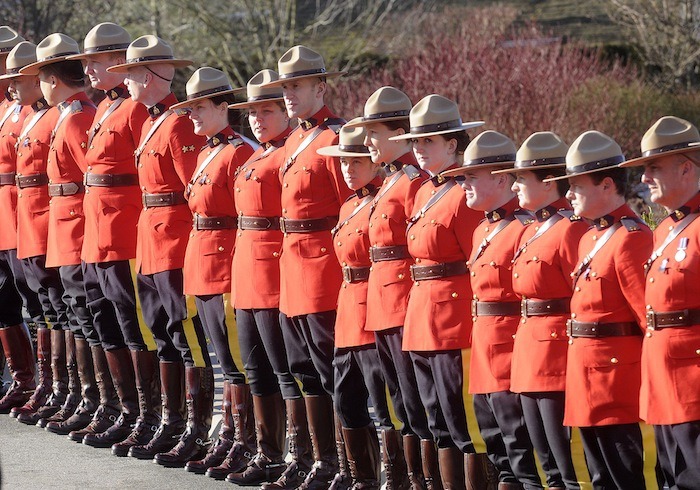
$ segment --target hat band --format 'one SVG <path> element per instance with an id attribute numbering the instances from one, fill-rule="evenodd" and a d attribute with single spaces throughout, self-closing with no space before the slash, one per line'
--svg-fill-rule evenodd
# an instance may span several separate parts
<path id="1" fill-rule="evenodd" d="M 339 146 L 339 150 L 342 151 L 358 153 L 365 153 L 369 154 L 370 153 L 369 148 L 363 145 L 346 145 L 340 144 Z"/>
<path id="2" fill-rule="evenodd" d="M 232 90 L 232 88 L 229 84 L 224 86 L 221 86 L 206 90 L 187 95 L 186 100 L 190 100 L 218 93 Z"/>
<path id="3" fill-rule="evenodd" d="M 612 167 L 616 165 L 625 161 L 624 155 L 616 155 L 616 156 L 601 160 L 597 161 L 589 162 L 584 164 L 566 168 L 566 173 L 569 175 L 585 172 L 593 170 L 605 169 L 607 167 Z"/>
<path id="4" fill-rule="evenodd" d="M 116 44 L 96 46 L 84 49 L 84 54 L 92 54 L 107 51 L 121 50 L 125 50 L 129 47 L 129 43 L 119 43 L 121 44 Z"/>
<path id="5" fill-rule="evenodd" d="M 515 160 L 516 156 L 515 154 L 504 154 L 502 155 L 485 157 L 478 159 L 471 160 L 465 161 L 464 166 L 477 166 L 487 164 L 505 162 L 509 162 Z"/>
<path id="6" fill-rule="evenodd" d="M 698 143 L 696 142 L 682 142 L 684 143 L 679 143 L 671 145 L 663 146 L 662 147 L 645 151 L 642 155 L 643 157 L 647 157 L 669 151 L 686 148 L 690 148 L 692 143 Z"/>
<path id="7" fill-rule="evenodd" d="M 304 70 L 300 71 L 292 72 L 285 74 L 280 74 L 278 77 L 280 80 L 308 75 L 312 75 L 319 74 L 317 75 L 322 76 L 327 73 L 325 68 L 318 68 L 316 69 Z"/>
<path id="8" fill-rule="evenodd" d="M 409 117 L 410 113 L 410 110 L 399 110 L 401 111 L 386 112 L 370 114 L 370 115 L 363 116 L 363 121 L 368 121 L 393 117 Z"/>
<path id="9" fill-rule="evenodd" d="M 462 119 L 457 119 L 441 123 L 424 125 L 420 126 L 410 127 L 410 133 L 423 133 L 432 132 L 455 128 L 458 128 L 462 126 Z"/>
<path id="10" fill-rule="evenodd" d="M 171 55 L 158 55 L 154 56 L 149 56 L 127 59 L 125 63 L 129 64 L 142 62 L 149 61 L 161 61 L 174 60 L 174 57 Z"/>
<path id="11" fill-rule="evenodd" d="M 9 75 L 19 74 L 21 67 L 17 67 L 19 68 L 9 68 L 6 70 L 6 74 Z"/>
<path id="12" fill-rule="evenodd" d="M 565 157 L 555 157 L 551 158 L 546 158 L 527 160 L 520 160 L 515 162 L 514 168 L 525 168 L 541 166 L 546 165 L 561 164 L 565 164 Z"/>
<path id="13" fill-rule="evenodd" d="M 51 60 L 56 58 L 79 54 L 80 53 L 70 52 L 63 52 L 65 53 L 60 53 L 48 56 L 37 60 L 37 62 L 42 62 Z"/>
<path id="14" fill-rule="evenodd" d="M 0 47 L 0 53 L 4 53 L 9 52 L 13 49 L 14 46 L 10 46 L 12 47 Z"/>
<path id="15" fill-rule="evenodd" d="M 261 95 L 254 96 L 250 96 L 247 98 L 247 102 L 249 103 L 262 101 L 272 99 L 276 99 L 283 98 L 283 94 L 279 93 L 275 94 Z"/>

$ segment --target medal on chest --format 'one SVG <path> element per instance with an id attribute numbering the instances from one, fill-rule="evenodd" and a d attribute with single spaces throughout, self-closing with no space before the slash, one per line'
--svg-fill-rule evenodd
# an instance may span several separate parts
<path id="1" fill-rule="evenodd" d="M 674 258 L 678 263 L 682 261 L 688 256 L 686 251 L 689 243 L 689 238 L 685 237 L 679 240 L 679 244 Z"/>

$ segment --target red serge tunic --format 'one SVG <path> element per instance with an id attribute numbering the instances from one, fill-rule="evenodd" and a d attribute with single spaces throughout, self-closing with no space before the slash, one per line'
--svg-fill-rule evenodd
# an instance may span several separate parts
<path id="1" fill-rule="evenodd" d="M 642 358 L 642 379 L 640 401 L 641 418 L 652 425 L 675 424 L 700 420 L 700 326 L 696 323 L 691 326 L 668 327 L 656 330 L 649 328 L 643 341 Z M 700 219 L 696 218 L 668 244 L 661 255 L 652 263 L 647 275 L 645 296 L 647 305 L 655 312 L 662 313 L 688 309 L 695 310 L 700 308 Z M 658 225 L 654 232 L 654 249 L 660 247 L 671 232 L 687 214 L 700 212 L 700 193 Z"/>
<path id="2" fill-rule="evenodd" d="M 556 217 L 559 210 L 570 209 L 565 199 L 561 199 L 534 213 L 534 222 L 526 227 L 518 246 L 519 255 L 514 261 L 512 269 L 514 274 L 518 274 L 518 279 L 513 281 L 513 290 L 521 299 L 544 300 L 562 299 L 569 303 L 572 291 L 570 274 L 577 264 L 579 238 L 590 228 L 588 224 L 576 217 L 563 217 L 532 242 L 527 244 L 548 220 Z M 513 349 L 511 372 L 511 392 L 535 392 L 564 391 L 568 345 L 566 322 L 571 316 L 567 313 L 521 318 Z"/>
<path id="3" fill-rule="evenodd" d="M 342 267 L 367 268 L 371 265 L 369 258 L 369 220 L 370 206 L 381 180 L 377 178 L 371 183 L 355 192 L 342 206 L 340 212 L 339 224 L 333 236 L 335 252 Z M 367 303 L 368 281 L 349 282 L 346 277 L 339 292 L 335 333 L 335 348 L 355 347 L 364 345 L 373 344 L 375 340 L 373 332 L 365 330 L 365 325 L 367 317 Z"/>
<path id="4" fill-rule="evenodd" d="M 282 189 L 279 174 L 280 168 L 284 162 L 284 152 L 282 148 L 291 130 L 287 129 L 274 140 L 257 149 L 245 164 L 239 169 L 235 182 L 235 204 L 240 216 L 267 218 L 274 228 L 263 230 L 238 230 L 237 239 L 233 260 L 231 302 L 236 309 L 270 309 L 279 307 L 280 275 L 279 260 L 283 237 L 278 225 L 281 214 L 280 194 Z"/>
<path id="5" fill-rule="evenodd" d="M 253 153 L 254 149 L 228 126 L 220 133 L 208 140 L 205 148 L 199 155 L 196 170 L 189 185 L 188 204 L 193 215 L 206 218 L 225 217 L 234 223 L 237 215 L 234 200 L 234 182 L 236 171 Z M 183 272 L 184 278 L 184 293 L 190 295 L 211 295 L 227 293 L 231 290 L 231 267 L 236 238 L 236 229 L 232 227 L 227 229 L 205 230 L 191 229 L 186 250 Z M 225 145 L 205 167 L 201 166 L 220 145 Z"/>
<path id="6" fill-rule="evenodd" d="M 468 313 L 472 295 L 468 274 L 464 274 L 437 279 L 414 282 L 410 294 L 404 328 L 403 351 L 439 351 L 463 349 L 469 347 L 472 323 Z M 468 255 L 472 247 L 472 234 L 483 214 L 467 208 L 464 190 L 457 184 L 448 184 L 452 186 L 437 203 L 420 216 L 407 231 L 409 252 L 415 259 L 416 265 L 423 266 L 468 260 Z M 416 194 L 412 216 L 416 215 L 435 193 L 454 179 L 434 176 L 423 184 Z"/>
<path id="7" fill-rule="evenodd" d="M 280 310 L 289 317 L 334 310 L 337 305 L 338 293 L 342 279 L 341 271 L 333 252 L 332 236 L 328 230 L 308 233 L 285 233 L 281 258 Z M 325 129 L 299 154 L 294 162 L 280 176 L 282 184 L 281 201 L 283 219 L 320 219 L 337 217 L 342 204 L 351 192 L 343 181 L 338 158 L 318 155 L 316 149 L 337 144 L 339 139 L 334 129 Z M 326 106 L 306 121 L 301 121 L 300 126 L 291 133 L 285 144 L 283 169 L 287 166 L 286 162 L 313 132 L 319 124 L 335 117 Z"/>
<path id="8" fill-rule="evenodd" d="M 643 327 L 640 327 L 640 335 L 597 338 L 572 338 L 569 345 L 566 377 L 564 425 L 580 427 L 633 423 L 639 422 L 639 395 L 641 371 L 640 364 Z M 652 251 L 652 235 L 648 227 L 636 222 L 630 229 L 623 225 L 599 251 L 576 283 L 571 302 L 572 319 L 583 322 L 636 322 L 644 326 L 645 317 L 644 296 L 644 264 Z M 607 228 L 624 217 L 634 218 L 634 213 L 626 204 L 604 217 L 596 220 L 596 224 L 579 240 L 578 263 L 592 250 Z"/>
<path id="9" fill-rule="evenodd" d="M 0 250 L 9 250 L 17 248 L 17 188 L 14 181 L 14 175 L 16 171 L 16 143 L 25 119 L 32 110 L 29 106 L 22 106 L 6 98 L 0 105 L 0 159 L 0 174 L 4 174 L 9 183 L 0 185 L 0 215 L 8 218 L 0 232 Z"/>
<path id="10" fill-rule="evenodd" d="M 421 185 L 427 178 L 427 174 L 416 167 L 413 153 L 409 152 L 401 157 L 395 162 L 384 166 L 387 175 L 372 206 L 370 218 L 369 238 L 371 246 L 382 247 L 407 246 L 406 221 L 412 214 L 416 194 Z M 414 259 L 408 258 L 386 261 L 373 262 L 368 284 L 367 305 L 367 330 L 378 331 L 398 327 L 404 324 L 409 295 L 412 285 L 409 268 Z"/>
<path id="11" fill-rule="evenodd" d="M 186 184 L 194 173 L 199 152 L 206 141 L 205 137 L 195 135 L 186 111 L 177 110 L 170 114 L 147 142 L 140 155 L 137 166 L 140 186 L 143 193 L 165 193 L 184 194 Z M 136 270 L 142 274 L 153 274 L 164 271 L 182 268 L 189 234 L 192 227 L 192 216 L 187 204 L 143 209 L 139 217 L 136 258 Z M 142 129 L 140 141 L 147 135 L 151 127 L 166 110 L 178 101 L 174 94 L 169 94 L 163 101 L 148 110 L 151 117 L 146 120 Z"/>
<path id="12" fill-rule="evenodd" d="M 87 146 L 87 133 L 92 123 L 96 109 L 85 93 L 81 92 L 70 97 L 58 106 L 59 110 L 70 111 L 56 132 L 49 149 L 47 164 L 47 173 L 51 184 L 77 183 L 82 185 L 83 175 L 87 168 L 85 157 Z M 46 267 L 54 267 L 80 264 L 80 255 L 84 237 L 83 191 L 70 196 L 55 196 L 50 199 L 46 263 Z"/>
<path id="13" fill-rule="evenodd" d="M 51 134 L 59 116 L 58 108 L 54 107 L 47 108 L 46 100 L 42 99 L 32 105 L 32 113 L 28 115 L 17 143 L 17 176 L 27 177 L 39 174 L 45 177 Z M 48 185 L 18 189 L 17 213 L 18 219 L 17 233 L 18 237 L 17 248 L 18 258 L 22 259 L 47 254 L 47 244 L 49 209 Z M 26 127 L 34 121 L 36 117 L 40 117 L 27 133 L 23 134 Z"/>
<path id="14" fill-rule="evenodd" d="M 489 212 L 473 233 L 473 247 L 470 257 L 470 275 L 474 301 L 485 302 L 517 302 L 518 298 L 513 290 L 513 283 L 518 279 L 512 272 L 512 260 L 516 249 L 524 230 L 523 223 L 514 216 L 518 203 L 517 199 L 512 199 L 499 209 Z M 472 348 L 469 377 L 469 392 L 473 394 L 493 393 L 510 389 L 511 361 L 515 333 L 520 320 L 520 316 L 475 316 L 473 320 L 472 339 Z M 489 244 L 477 258 L 476 254 L 482 243 L 504 219 L 511 220 L 504 228 L 489 240 Z"/>
<path id="15" fill-rule="evenodd" d="M 136 256 L 136 227 L 141 208 L 141 193 L 137 181 L 137 170 L 134 164 L 134 151 L 138 146 L 142 127 L 148 116 L 145 106 L 130 99 L 123 85 L 106 92 L 106 97 L 99 105 L 89 134 L 95 134 L 88 147 L 85 157 L 88 173 L 96 174 L 132 175 L 135 180 L 134 185 L 106 187 L 91 186 L 86 189 L 84 200 L 85 234 L 81 256 L 82 260 L 89 263 L 120 261 L 132 259 Z M 101 122 L 104 114 L 115 104 L 121 104 Z"/>

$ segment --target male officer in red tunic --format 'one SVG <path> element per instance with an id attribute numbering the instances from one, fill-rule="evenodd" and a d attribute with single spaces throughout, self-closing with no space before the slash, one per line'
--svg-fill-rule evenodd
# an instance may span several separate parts
<path id="1" fill-rule="evenodd" d="M 651 201 L 664 207 L 670 213 L 654 231 L 654 251 L 646 265 L 646 283 L 645 290 L 647 330 L 643 343 L 640 417 L 654 426 L 658 459 L 668 487 L 683 489 L 700 488 L 700 449 L 697 444 L 700 433 L 700 398 L 698 394 L 700 346 L 700 279 L 700 257 L 698 250 L 700 239 L 700 195 L 697 190 L 700 174 L 700 135 L 696 127 L 688 121 L 667 115 L 658 120 L 645 134 L 641 143 L 642 157 L 623 163 L 622 167 L 644 165 L 643 183 L 649 186 Z"/>
<path id="2" fill-rule="evenodd" d="M 144 318 L 155 339 L 160 365 L 161 389 L 164 416 L 156 433 L 152 422 L 136 427 L 126 440 L 112 446 L 113 453 L 120 456 L 130 455 L 139 459 L 150 459 L 159 453 L 166 453 L 174 447 L 185 428 L 184 409 L 184 375 L 185 365 L 192 367 L 195 363 L 191 347 L 185 334 L 183 323 L 187 318 L 187 308 L 183 288 L 183 268 L 186 245 L 192 225 L 192 218 L 184 196 L 185 187 L 194 172 L 199 151 L 205 143 L 205 138 L 194 134 L 192 124 L 184 110 L 168 110 L 177 100 L 171 89 L 175 68 L 190 65 L 188 60 L 175 59 L 171 46 L 157 36 L 147 35 L 134 40 L 127 49 L 126 63 L 109 67 L 107 72 L 126 73 L 126 84 L 132 99 L 146 106 L 150 117 L 144 123 L 136 153 L 137 169 L 142 192 L 143 208 L 139 217 L 136 255 L 137 285 Z M 201 327 L 193 340 L 203 355 L 208 355 Z"/>
<path id="3" fill-rule="evenodd" d="M 580 428 L 587 464 L 594 488 L 644 488 L 642 439 L 639 423 L 639 401 L 641 344 L 645 321 L 643 265 L 651 253 L 651 232 L 634 214 L 625 201 L 626 174 L 617 165 L 625 160 L 619 145 L 609 137 L 597 131 L 587 131 L 578 137 L 571 146 L 566 157 L 567 176 L 545 179 L 545 182 L 568 178 L 570 187 L 567 194 L 576 215 L 591 220 L 594 225 L 580 240 L 577 266 L 572 275 L 574 290 L 571 302 L 571 319 L 568 327 L 570 339 L 567 362 L 564 424 Z"/>
<path id="4" fill-rule="evenodd" d="M 332 362 L 333 358 L 335 311 L 339 288 L 342 280 L 340 267 L 334 254 L 330 231 L 337 222 L 340 207 L 351 192 L 343 182 L 338 157 L 322 157 L 315 152 L 319 148 L 338 143 L 337 131 L 344 121 L 336 117 L 324 103 L 327 78 L 343 74 L 338 72 L 327 72 L 322 56 L 305 46 L 295 46 L 286 52 L 278 62 L 279 79 L 266 86 L 282 86 L 288 116 L 300 119 L 300 125 L 288 138 L 284 146 L 285 162 L 280 170 L 282 215 L 281 223 L 284 236 L 280 265 L 281 269 L 280 307 L 282 328 L 291 371 L 303 383 L 309 428 L 312 435 L 315 463 L 301 488 L 326 488 L 337 471 L 332 398 L 334 383 Z M 296 488 L 301 483 L 300 474 L 292 475 L 284 473 L 278 481 L 264 488 Z"/>

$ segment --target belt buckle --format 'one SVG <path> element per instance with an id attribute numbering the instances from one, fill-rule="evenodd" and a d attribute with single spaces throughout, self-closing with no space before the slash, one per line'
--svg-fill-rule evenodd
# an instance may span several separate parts
<path id="1" fill-rule="evenodd" d="M 369 257 L 371 262 L 376 262 L 374 255 L 375 247 L 370 247 L 369 250 Z"/>
<path id="2" fill-rule="evenodd" d="M 416 281 L 415 272 L 415 266 L 411 264 L 409 269 L 411 278 L 414 281 Z"/>
<path id="3" fill-rule="evenodd" d="M 352 273 L 351 269 L 347 266 L 346 266 L 342 268 L 343 278 L 347 284 L 352 282 Z"/>
<path id="4" fill-rule="evenodd" d="M 567 319 L 566 324 L 566 326 L 567 336 L 572 337 L 573 331 L 573 327 L 572 323 L 573 323 L 572 319 Z"/>
<path id="5" fill-rule="evenodd" d="M 655 330 L 657 325 L 656 320 L 656 315 L 654 311 L 649 309 L 646 313 L 646 326 L 652 330 Z"/>
<path id="6" fill-rule="evenodd" d="M 521 300 L 520 309 L 521 317 L 526 319 L 528 318 L 527 307 L 527 300 L 528 299 L 524 298 Z"/>
<path id="7" fill-rule="evenodd" d="M 280 222 L 280 229 L 284 234 L 288 233 L 286 231 L 285 222 L 285 218 L 281 217 L 279 218 Z"/>
<path id="8" fill-rule="evenodd" d="M 472 300 L 471 303 L 471 314 L 473 318 L 474 318 L 478 317 L 477 310 L 477 305 L 478 301 L 476 300 Z"/>

